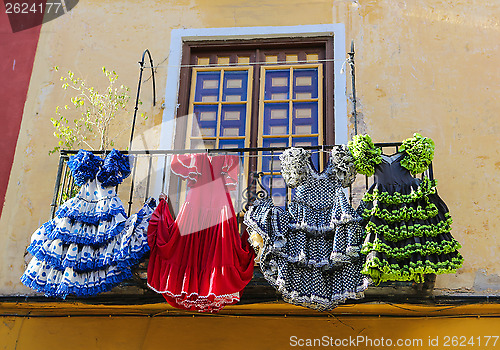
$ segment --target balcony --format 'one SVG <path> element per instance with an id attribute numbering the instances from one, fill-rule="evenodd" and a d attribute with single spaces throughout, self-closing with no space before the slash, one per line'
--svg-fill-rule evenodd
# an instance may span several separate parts
<path id="1" fill-rule="evenodd" d="M 137 211 L 151 195 L 157 199 L 160 193 L 168 194 L 169 205 L 174 215 L 177 214 L 186 192 L 184 181 L 170 173 L 169 166 L 172 155 L 205 152 L 209 154 L 229 154 L 238 155 L 240 169 L 236 188 L 231 195 L 240 226 L 240 233 L 244 231 L 243 216 L 255 199 L 271 196 L 276 204 L 286 208 L 293 194 L 283 181 L 280 175 L 279 155 L 285 148 L 248 148 L 212 149 L 122 151 L 126 154 L 133 155 L 131 175 L 117 187 L 117 193 L 122 200 L 128 215 Z M 360 303 L 369 301 L 412 302 L 421 303 L 430 298 L 435 279 L 435 275 L 428 275 L 424 284 L 416 284 L 409 282 L 386 282 L 376 287 L 370 287 L 365 294 L 365 299 L 349 302 Z M 111 291 L 88 299 L 89 302 L 136 303 L 163 302 L 163 298 L 148 288 L 146 282 L 147 260 L 134 268 L 134 278 L 122 284 Z M 66 200 L 75 195 L 78 191 L 67 165 L 70 156 L 78 151 L 61 151 L 51 208 L 51 217 L 53 218 L 58 207 Z M 242 294 L 241 303 L 250 303 L 280 300 L 279 294 L 270 286 L 256 267 L 253 278 Z M 363 195 L 373 182 L 371 177 L 358 175 L 357 179 L 347 190 L 350 203 L 356 208 Z M 312 152 L 319 169 L 328 161 L 328 152 L 333 146 L 309 146 L 304 148 Z M 375 143 L 386 154 L 397 152 L 401 143 Z M 432 163 L 422 176 L 433 178 Z M 94 152 L 99 155 L 104 152 Z"/>

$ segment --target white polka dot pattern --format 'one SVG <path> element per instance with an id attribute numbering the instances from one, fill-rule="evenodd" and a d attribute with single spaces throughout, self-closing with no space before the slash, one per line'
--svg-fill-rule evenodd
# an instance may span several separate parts
<path id="1" fill-rule="evenodd" d="M 260 266 L 266 279 L 281 292 L 285 301 L 322 311 L 334 308 L 338 304 L 350 298 L 355 299 L 363 297 L 363 292 L 368 286 L 368 279 L 360 273 L 363 263 L 362 255 L 359 254 L 363 232 L 359 224 L 361 218 L 349 204 L 343 191 L 341 180 L 336 176 L 335 166 L 339 166 L 339 162 L 331 159 L 323 172 L 319 173 L 313 168 L 310 156 L 306 159 L 304 150 L 292 148 L 283 153 L 285 180 L 296 187 L 295 197 L 290 203 L 287 212 L 273 205 L 271 199 L 257 200 L 244 217 L 250 234 L 260 234 L 263 242 L 261 250 Z M 294 155 L 299 159 L 294 162 Z"/>

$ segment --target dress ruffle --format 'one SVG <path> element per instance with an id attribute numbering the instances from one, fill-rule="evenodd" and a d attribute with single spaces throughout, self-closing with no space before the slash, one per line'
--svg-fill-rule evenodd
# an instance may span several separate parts
<path id="1" fill-rule="evenodd" d="M 354 158 L 356 169 L 358 173 L 369 176 L 374 175 L 375 167 L 382 162 L 381 155 L 382 152 L 380 148 L 375 147 L 369 135 L 355 135 L 352 141 L 349 141 L 348 146 L 349 149 Z"/>
<path id="2" fill-rule="evenodd" d="M 252 245 L 258 249 L 260 254 L 260 267 L 266 280 L 280 292 L 286 302 L 319 310 L 329 310 L 348 299 L 355 299 L 363 297 L 363 291 L 368 287 L 368 279 L 361 274 L 362 262 L 360 255 L 362 232 L 359 223 L 362 219 L 347 202 L 338 174 L 334 169 L 333 156 L 323 172 L 319 173 L 312 167 L 308 154 L 295 149 L 284 151 L 286 163 L 281 165 L 288 174 L 284 179 L 296 186 L 295 196 L 288 206 L 287 211 L 275 206 L 270 198 L 255 201 L 245 215 L 244 222 L 250 235 Z M 298 157 L 297 164 L 294 157 Z"/>
<path id="3" fill-rule="evenodd" d="M 32 242 L 27 250 L 35 257 L 39 260 L 49 262 L 54 268 L 62 270 L 68 267 L 72 268 L 79 272 L 101 269 L 111 265 L 119 265 L 122 269 L 136 264 L 149 250 L 147 243 L 147 235 L 148 219 L 151 215 L 154 209 L 148 203 L 136 214 L 127 219 L 119 233 L 103 245 L 99 246 L 86 245 L 70 243 L 66 240 L 56 239 L 50 239 L 47 235 L 35 234 Z"/>
<path id="4" fill-rule="evenodd" d="M 148 286 L 158 293 L 162 294 L 167 301 L 173 306 L 193 311 L 206 312 L 218 312 L 225 306 L 234 304 L 240 301 L 239 292 L 223 294 L 222 289 L 218 291 L 219 286 L 212 286 L 204 281 L 232 281 L 240 279 L 241 272 L 233 266 L 224 266 L 214 267 L 209 270 L 198 270 L 195 266 L 185 269 L 174 264 L 167 262 L 157 254 L 152 254 L 150 259 L 155 259 L 151 262 L 160 268 L 148 271 Z M 242 288 L 238 284 L 235 289 Z"/>
<path id="5" fill-rule="evenodd" d="M 462 267 L 463 261 L 463 257 L 456 250 L 449 253 L 431 254 L 424 257 L 413 254 L 410 258 L 399 260 L 389 257 L 383 253 L 372 251 L 367 255 L 367 259 L 362 271 L 362 273 L 369 275 L 372 280 L 375 284 L 390 280 L 405 281 L 413 281 L 420 283 L 424 283 L 424 275 L 429 274 L 436 274 L 455 273 L 458 268 Z"/>
<path id="6" fill-rule="evenodd" d="M 343 187 L 348 187 L 355 181 L 356 175 L 356 169 L 354 161 L 354 158 L 346 145 L 337 145 L 332 149 L 331 154 L 331 158 L 333 169 L 334 174 L 340 182 Z"/>
<path id="7" fill-rule="evenodd" d="M 310 156 L 310 152 L 300 148 L 293 147 L 286 150 L 279 156 L 281 164 L 281 173 L 285 181 L 290 188 L 295 188 L 308 178 L 310 174 L 308 167 Z"/>
<path id="8" fill-rule="evenodd" d="M 414 175 L 424 172 L 429 166 L 433 159 L 435 146 L 433 140 L 416 133 L 415 133 L 412 138 L 407 139 L 402 142 L 402 146 L 400 148 L 400 152 L 405 152 L 405 157 L 401 161 L 401 166 L 409 170 Z"/>
<path id="9" fill-rule="evenodd" d="M 392 156 L 382 155 L 382 160 L 378 163 L 379 155 L 366 153 L 360 157 L 361 160 L 374 163 L 374 183 L 364 196 L 358 210 L 363 219 L 366 235 L 361 252 L 366 255 L 366 260 L 362 273 L 368 275 L 375 284 L 391 280 L 423 282 L 425 274 L 453 273 L 462 266 L 463 258 L 458 251 L 461 247 L 451 234 L 452 220 L 446 205 L 437 194 L 436 181 L 425 177 L 421 180 L 410 175 L 422 172 L 430 165 L 434 152 L 434 142 L 416 133 L 413 138 L 404 141 L 398 152 Z M 362 142 L 367 144 L 365 139 L 359 137 L 352 145 Z"/>
<path id="10" fill-rule="evenodd" d="M 206 154 L 176 156 L 172 160 L 172 172 L 188 180 L 189 189 L 186 200 L 180 210 L 176 220 L 173 219 L 166 201 L 161 201 L 150 221 L 148 232 L 148 240 L 151 250 L 148 268 L 148 284 L 151 289 L 162 294 L 169 304 L 178 308 L 203 312 L 216 312 L 225 306 L 239 302 L 239 293 L 248 283 L 253 275 L 253 252 L 247 241 L 246 233 L 240 238 L 236 216 L 228 191 L 237 179 L 238 156 L 218 156 L 210 157 Z"/>
<path id="11" fill-rule="evenodd" d="M 71 171 L 74 179 L 77 186 L 82 186 L 88 181 L 94 179 L 102 163 L 102 159 L 95 155 L 91 152 L 80 149 L 76 155 L 70 157 L 67 164 Z"/>
<path id="12" fill-rule="evenodd" d="M 83 223 L 93 225 L 97 225 L 103 221 L 109 221 L 120 214 L 125 217 L 126 215 L 122 202 L 116 194 L 114 187 L 104 187 L 95 180 L 86 183 L 80 190 L 78 194 L 61 205 L 56 213 L 56 217 L 61 218 L 66 218 Z"/>
<path id="13" fill-rule="evenodd" d="M 69 243 L 74 243 L 92 245 L 101 245 L 108 241 L 120 233 L 124 227 L 126 219 L 127 218 L 120 213 L 118 213 L 108 221 L 102 221 L 95 225 L 80 222 L 68 217 L 56 217 L 34 233 L 34 239 L 48 239 L 52 240 L 59 239 Z"/>
<path id="14" fill-rule="evenodd" d="M 114 148 L 106 157 L 103 164 L 101 168 L 97 174 L 97 180 L 105 187 L 112 187 L 121 184 L 123 180 L 127 178 L 130 174 L 130 168 L 131 156 L 127 156 L 121 153 Z"/>
<path id="15" fill-rule="evenodd" d="M 89 152 L 81 150 L 76 156 L 72 157 L 70 166 L 75 176 L 79 171 L 88 174 L 92 168 L 93 174 L 82 187 L 77 195 L 64 203 L 58 210 L 54 219 L 44 224 L 33 234 L 28 250 L 34 256 L 20 280 L 27 286 L 48 296 L 65 297 L 69 294 L 85 297 L 107 291 L 132 275 L 130 267 L 140 261 L 149 250 L 147 242 L 147 225 L 156 204 L 154 200 L 149 200 L 139 212 L 127 218 L 121 200 L 117 197 L 114 186 L 130 173 L 128 158 L 114 149 L 106 158 L 102 169 L 96 172 L 96 167 L 102 163 L 100 159 Z M 105 184 L 113 184 L 106 187 L 95 177 L 100 175 L 106 177 Z"/>
<path id="16" fill-rule="evenodd" d="M 34 257 L 31 261 L 21 279 L 25 285 L 47 296 L 54 296 L 64 298 L 69 294 L 86 297 L 98 294 L 110 290 L 123 281 L 132 277 L 132 272 L 128 269 L 122 269 L 116 265 L 111 265 L 105 269 L 85 272 L 77 272 L 70 267 L 60 270 L 50 265 L 51 262 L 41 261 Z"/>

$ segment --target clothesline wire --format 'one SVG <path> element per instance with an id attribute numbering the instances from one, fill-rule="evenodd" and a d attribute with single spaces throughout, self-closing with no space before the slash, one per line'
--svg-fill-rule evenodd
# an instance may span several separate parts
<path id="1" fill-rule="evenodd" d="M 188 68 L 197 67 L 201 68 L 206 67 L 223 67 L 232 66 L 239 67 L 237 66 L 260 65 L 271 65 L 269 66 L 278 65 L 301 64 L 324 62 L 347 62 L 347 57 L 342 59 L 320 59 L 308 61 L 306 60 L 302 60 L 282 62 L 268 62 L 264 61 L 243 63 L 238 63 L 216 64 L 208 64 L 204 65 L 198 64 L 191 64 L 171 65 L 169 64 L 165 65 L 159 64 L 152 67 L 150 66 L 144 66 L 144 69 L 152 69 L 173 67 L 180 68 Z"/>
<path id="2" fill-rule="evenodd" d="M 243 158 L 244 157 L 248 158 L 269 157 L 276 157 L 280 155 L 283 151 L 276 151 L 276 153 L 274 154 L 258 154 L 254 155 L 250 154 L 234 154 L 237 153 L 241 153 L 239 152 L 221 152 L 221 154 L 232 155 L 236 155 Z M 311 150 L 309 151 L 311 154 L 322 153 L 328 154 L 331 152 L 324 150 Z M 145 153 L 141 154 L 134 154 L 134 157 L 142 157 L 147 158 L 151 157 L 151 154 Z M 166 156 L 164 157 L 172 156 L 172 154 L 165 154 L 161 155 L 161 154 L 157 156 Z M 203 151 L 205 150 L 200 150 L 200 153 L 207 153 Z M 265 152 L 263 151 L 257 151 L 260 152 Z M 269 151 L 264 151 L 267 152 L 271 152 Z"/>

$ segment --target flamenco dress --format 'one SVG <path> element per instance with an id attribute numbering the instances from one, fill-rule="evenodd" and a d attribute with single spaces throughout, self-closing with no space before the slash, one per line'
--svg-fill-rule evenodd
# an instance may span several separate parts
<path id="1" fill-rule="evenodd" d="M 343 188 L 349 186 L 356 176 L 352 157 L 345 146 L 338 146 L 331 151 L 329 162 L 321 173 L 314 168 L 310 153 L 301 148 L 290 148 L 280 155 L 282 175 L 288 186 L 295 189 L 295 194 L 286 211 L 274 205 L 270 197 L 256 200 L 245 216 L 244 222 L 250 234 L 252 245 L 260 251 L 260 267 L 266 280 L 279 291 L 286 302 L 322 311 L 332 309 L 349 299 L 358 299 L 363 297 L 368 284 L 368 279 L 360 273 L 363 263 L 360 253 L 362 230 L 358 223 L 361 219 L 347 201 Z"/>
<path id="2" fill-rule="evenodd" d="M 148 239 L 151 250 L 148 268 L 148 284 L 150 288 L 163 295 L 167 302 L 174 307 L 188 310 L 204 312 L 217 312 L 225 306 L 237 303 L 240 299 L 240 293 L 253 276 L 254 252 L 248 243 L 246 234 L 240 237 L 237 220 L 229 192 L 236 184 L 238 169 L 238 156 L 229 155 L 209 156 L 205 153 L 199 154 L 173 155 L 170 169 L 174 174 L 187 181 L 188 193 L 176 219 L 172 217 L 166 200 L 161 200 L 149 223 Z"/>
<path id="3" fill-rule="evenodd" d="M 435 274 L 454 273 L 462 266 L 463 258 L 457 250 L 462 246 L 450 235 L 452 220 L 445 202 L 437 195 L 436 181 L 425 177 L 421 179 L 411 176 L 425 171 L 431 162 L 434 154 L 434 141 L 415 133 L 413 138 L 405 140 L 397 153 L 390 155 L 381 154 L 381 149 L 376 148 L 368 135 L 356 135 L 348 145 L 355 159 L 356 166 L 359 173 L 374 177 L 374 182 L 362 199 L 358 212 L 362 215 L 366 233 L 362 251 L 367 257 L 362 273 L 368 275 L 375 284 L 390 280 L 424 282 L 424 274 Z"/>
<path id="4" fill-rule="evenodd" d="M 90 152 L 81 149 L 75 156 L 70 157 L 68 164 L 76 184 L 82 186 L 78 194 L 61 205 L 56 214 L 54 219 L 44 224 L 32 234 L 31 243 L 27 249 L 33 256 L 21 279 L 25 285 L 46 295 L 64 298 L 69 294 L 86 297 L 110 290 L 121 282 L 132 277 L 131 266 L 139 262 L 149 250 L 147 243 L 147 226 L 156 204 L 153 199 L 148 200 L 140 211 L 128 218 L 115 189 L 130 173 L 130 162 L 128 157 L 113 149 L 104 160 Z"/>

